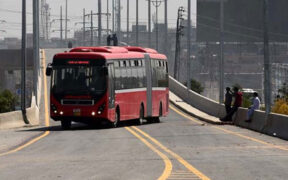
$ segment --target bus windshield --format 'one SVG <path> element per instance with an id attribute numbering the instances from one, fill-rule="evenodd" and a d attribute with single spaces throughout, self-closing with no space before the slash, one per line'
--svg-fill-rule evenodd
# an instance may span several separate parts
<path id="1" fill-rule="evenodd" d="M 52 93 L 59 96 L 68 95 L 90 95 L 94 97 L 101 95 L 106 91 L 106 80 L 105 69 L 104 67 L 96 66 L 89 67 L 87 66 L 62 66 L 60 67 L 54 67 L 53 71 L 52 80 Z"/>

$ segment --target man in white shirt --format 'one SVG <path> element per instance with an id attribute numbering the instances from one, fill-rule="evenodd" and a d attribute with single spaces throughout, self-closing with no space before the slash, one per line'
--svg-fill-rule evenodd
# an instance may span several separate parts
<path id="1" fill-rule="evenodd" d="M 247 120 L 244 121 L 249 122 L 251 122 L 252 118 L 251 120 L 253 114 L 255 110 L 259 110 L 260 108 L 260 100 L 258 96 L 258 93 L 256 92 L 253 93 L 254 98 L 253 99 L 253 103 L 249 108 L 248 112 L 247 113 Z"/>

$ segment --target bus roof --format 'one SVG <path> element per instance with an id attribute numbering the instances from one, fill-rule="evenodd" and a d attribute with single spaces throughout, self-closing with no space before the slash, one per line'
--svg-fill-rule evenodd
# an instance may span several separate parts
<path id="1" fill-rule="evenodd" d="M 129 46 L 125 47 L 107 46 L 103 46 L 99 47 L 77 47 L 72 49 L 68 52 L 56 54 L 54 58 L 58 59 L 77 58 L 81 58 L 102 59 L 115 59 L 136 58 L 144 58 L 144 54 L 149 53 L 151 58 L 159 59 L 163 59 L 163 60 L 167 59 L 165 55 L 161 54 L 159 54 L 156 50 L 148 48 L 137 47 Z"/>

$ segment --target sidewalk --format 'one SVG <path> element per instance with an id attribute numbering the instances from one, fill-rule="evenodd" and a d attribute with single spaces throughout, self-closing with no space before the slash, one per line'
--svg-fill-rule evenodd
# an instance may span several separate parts
<path id="1" fill-rule="evenodd" d="M 184 112 L 196 118 L 211 124 L 223 125 L 224 124 L 230 124 L 232 123 L 223 122 L 219 120 L 219 118 L 212 116 L 201 111 L 193 107 L 185 102 L 180 98 L 170 91 L 169 94 L 170 103 L 172 104 Z"/>

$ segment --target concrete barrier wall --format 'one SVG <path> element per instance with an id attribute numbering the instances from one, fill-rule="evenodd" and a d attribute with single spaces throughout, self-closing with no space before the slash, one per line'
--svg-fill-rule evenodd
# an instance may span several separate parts
<path id="1" fill-rule="evenodd" d="M 192 91 L 188 91 L 186 87 L 182 84 L 177 81 L 171 77 L 169 77 L 169 87 L 171 91 L 186 102 L 193 106 L 194 107 L 204 112 L 213 116 L 220 117 L 224 116 L 225 114 L 225 107 L 221 105 L 217 102 L 210 99 Z"/>
<path id="2" fill-rule="evenodd" d="M 267 117 L 264 111 L 255 111 L 253 115 L 251 123 L 246 123 L 244 119 L 247 119 L 247 113 L 248 109 L 243 108 L 239 108 L 238 112 L 237 112 L 233 118 L 235 125 L 273 136 L 288 140 L 288 116 L 284 115 L 275 114 L 271 113 Z M 224 105 L 220 105 L 219 103 L 205 97 L 199 94 L 192 91 L 188 91 L 186 87 L 171 77 L 169 77 L 169 87 L 172 92 L 182 99 L 187 103 L 200 110 L 210 115 L 217 117 L 224 117 L 226 113 Z"/>
<path id="3" fill-rule="evenodd" d="M 4 129 L 17 128 L 22 127 L 26 125 L 24 122 L 22 114 L 22 111 L 14 111 L 12 112 L 4 113 L 0 114 L 0 129 Z M 34 125 L 39 125 L 39 108 L 36 104 L 36 101 L 34 95 L 32 99 L 31 107 L 26 110 L 26 112 L 27 118 L 31 125 L 36 126 Z"/>

